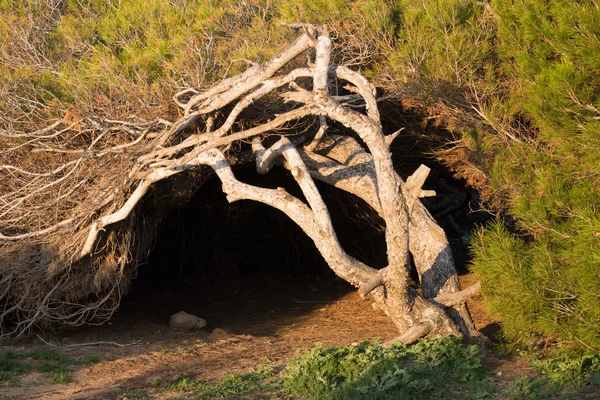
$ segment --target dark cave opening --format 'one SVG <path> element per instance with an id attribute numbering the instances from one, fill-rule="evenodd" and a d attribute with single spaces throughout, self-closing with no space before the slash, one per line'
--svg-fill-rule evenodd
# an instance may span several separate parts
<path id="1" fill-rule="evenodd" d="M 163 224 L 147 263 L 139 267 L 133 286 L 155 285 L 173 288 L 197 286 L 213 287 L 268 275 L 276 275 L 292 279 L 332 280 L 336 278 L 319 253 L 311 239 L 288 217 L 278 210 L 264 204 L 247 200 L 229 203 L 222 191 L 220 181 L 213 175 L 201 185 L 186 203 L 173 209 Z M 430 167 L 431 171 L 423 189 L 436 190 L 437 197 L 422 200 L 425 205 L 447 234 L 459 274 L 467 272 L 467 265 L 470 258 L 468 244 L 471 232 L 491 217 L 480 209 L 479 196 L 475 189 L 467 187 L 466 181 L 455 179 L 452 171 L 436 158 L 434 149 L 449 139 L 451 133 L 442 128 L 428 124 L 424 125 L 422 116 L 405 110 L 393 101 L 381 104 L 383 129 L 388 135 L 402 125 L 406 129 L 397 137 L 391 147 L 394 164 L 401 177 L 405 179 L 415 171 L 421 163 Z M 387 264 L 383 221 L 366 203 L 354 196 L 325 184 L 316 182 L 330 213 L 339 240 L 347 253 L 374 268 L 382 268 Z M 233 168 L 238 180 L 262 187 L 275 188 L 280 187 L 304 201 L 301 191 L 289 172 L 276 166 L 266 175 L 257 174 L 254 164 L 243 164 Z M 327 131 L 331 134 L 353 134 L 342 126 L 333 122 Z M 413 268 L 413 280 L 419 281 Z"/>
<path id="2" fill-rule="evenodd" d="M 135 283 L 166 285 L 172 287 L 213 284 L 221 280 L 234 281 L 263 274 L 277 274 L 288 277 L 309 276 L 318 279 L 335 279 L 334 275 L 318 252 L 312 241 L 293 221 L 280 211 L 261 203 L 246 200 L 229 203 L 221 189 L 221 182 L 215 177 L 211 177 L 195 192 L 186 204 L 173 210 L 165 222 L 146 265 L 140 266 Z M 375 268 L 381 268 L 387 265 L 383 222 L 372 209 L 357 197 L 327 185 L 316 182 L 329 209 L 336 232 L 343 247 L 350 255 Z M 432 160 L 425 160 L 433 168 L 424 189 L 435 189 L 439 196 L 423 201 L 446 232 L 451 245 L 459 272 L 463 273 L 469 258 L 468 244 L 469 232 L 488 218 L 486 213 L 476 212 L 478 196 L 466 189 L 463 182 L 452 179 L 448 171 Z M 247 183 L 270 188 L 281 187 L 304 201 L 300 188 L 285 169 L 276 167 L 266 175 L 259 175 L 252 164 L 234 168 L 237 178 Z M 400 173 L 405 178 L 410 173 Z"/>
<path id="3" fill-rule="evenodd" d="M 350 284 L 336 277 L 327 265 L 310 238 L 285 214 L 265 204 L 246 200 L 229 203 L 222 191 L 220 181 L 214 176 L 205 181 L 184 206 L 173 209 L 165 222 L 146 264 L 140 266 L 128 295 L 123 298 L 120 311 L 112 320 L 127 327 L 132 314 L 136 319 L 153 327 L 167 324 L 171 315 L 182 310 L 206 319 L 209 331 L 219 327 L 229 332 L 266 336 L 293 325 L 295 321 L 323 308 L 324 304 L 336 304 L 345 296 L 354 294 L 355 290 Z M 378 218 L 359 198 L 325 185 L 318 185 L 323 197 L 329 208 L 339 240 L 349 254 L 377 268 L 385 267 L 385 242 Z M 275 166 L 267 175 L 258 175 L 254 165 L 235 167 L 236 178 L 244 182 L 270 188 L 284 187 L 291 194 L 303 200 L 300 190 L 288 171 Z"/>
<path id="4" fill-rule="evenodd" d="M 288 217 L 280 211 L 261 203 L 244 200 L 229 204 L 222 191 L 220 181 L 215 177 L 211 177 L 200 187 L 187 204 L 172 211 L 159 234 L 158 239 L 146 265 L 141 266 L 136 280 L 146 283 L 157 283 L 175 286 L 201 283 L 206 284 L 223 279 L 234 280 L 265 274 L 278 274 L 292 277 L 301 275 L 314 277 L 318 279 L 334 279 L 334 275 L 318 252 L 311 239 Z M 340 241 L 349 254 L 377 268 L 385 266 L 385 247 L 381 221 L 365 203 L 354 196 L 320 183 L 319 187 L 329 208 Z M 235 169 L 237 178 L 244 182 L 270 188 L 282 187 L 295 196 L 304 200 L 299 188 L 286 170 L 276 167 L 266 175 L 258 175 L 253 165 Z"/>
<path id="5" fill-rule="evenodd" d="M 356 291 L 350 284 L 336 277 L 317 250 L 311 239 L 285 214 L 267 205 L 247 200 L 229 203 L 216 176 L 211 176 L 199 187 L 187 202 L 173 209 L 165 220 L 146 264 L 140 266 L 129 293 L 122 301 L 122 316 L 138 312 L 140 305 L 150 308 L 143 317 L 154 323 L 165 324 L 173 313 L 183 310 L 207 319 L 209 328 L 222 327 L 232 332 L 251 332 L 262 335 L 293 324 L 294 318 L 312 313 L 324 304 L 331 304 Z M 417 136 L 408 134 L 398 136 L 392 147 L 395 165 L 404 180 L 422 163 L 431 167 L 431 173 L 423 188 L 436 190 L 438 197 L 426 200 L 433 216 L 442 215 L 438 222 L 446 231 L 455 259 L 459 274 L 467 272 L 465 265 L 469 260 L 468 233 L 487 218 L 487 214 L 473 211 L 478 208 L 478 194 L 465 186 L 465 182 L 454 179 L 451 172 L 429 155 Z M 352 256 L 375 268 L 382 268 L 387 264 L 383 222 L 371 208 L 355 196 L 327 185 L 316 182 L 331 215 L 333 224 L 343 248 Z M 304 201 L 301 191 L 289 172 L 276 166 L 266 175 L 258 174 L 253 163 L 233 167 L 236 178 L 246 183 L 269 188 L 281 187 Z M 413 281 L 419 281 L 413 268 Z M 447 216 L 443 212 L 453 209 Z"/>

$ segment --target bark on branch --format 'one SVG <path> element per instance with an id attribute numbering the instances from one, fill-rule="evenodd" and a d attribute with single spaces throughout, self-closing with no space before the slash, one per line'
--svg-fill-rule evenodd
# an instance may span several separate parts
<path id="1" fill-rule="evenodd" d="M 223 189 L 230 202 L 245 199 L 258 201 L 278 209 L 283 212 L 302 228 L 305 233 L 311 238 L 334 272 L 343 279 L 357 287 L 374 275 L 376 270 L 349 256 L 342 248 L 333 231 L 329 214 L 316 189 L 311 189 L 314 184 L 307 173 L 295 178 L 299 183 L 312 209 L 300 200 L 281 188 L 275 189 L 268 189 L 246 184 L 236 179 L 226 158 L 220 150 L 214 149 L 198 156 L 198 162 L 210 166 L 217 174 L 223 184 Z M 296 159 L 293 155 L 294 151 L 292 146 L 281 152 L 291 167 L 295 167 L 304 172 L 299 155 Z"/>
<path id="2" fill-rule="evenodd" d="M 440 304 L 446 307 L 452 307 L 456 306 L 461 305 L 468 301 L 479 293 L 481 289 L 481 283 L 477 282 L 468 288 L 457 292 L 442 294 L 430 300 L 435 303 Z"/>

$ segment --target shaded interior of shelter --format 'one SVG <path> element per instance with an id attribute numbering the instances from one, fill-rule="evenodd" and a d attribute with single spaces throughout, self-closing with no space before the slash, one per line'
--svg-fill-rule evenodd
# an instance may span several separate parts
<path id="1" fill-rule="evenodd" d="M 308 275 L 330 280 L 333 275 L 311 240 L 288 216 L 274 208 L 258 202 L 245 200 L 229 203 L 221 189 L 221 182 L 213 176 L 200 187 L 185 206 L 174 210 L 164 225 L 149 259 L 149 265 L 141 267 L 138 279 L 145 281 L 156 281 L 171 285 L 209 284 L 224 280 L 231 281 L 261 274 L 279 274 L 291 276 Z M 324 185 L 318 185 L 329 207 L 335 227 L 343 246 L 354 256 L 380 267 L 383 262 L 383 239 L 377 227 L 366 213 L 357 216 L 353 215 L 365 208 L 360 199 Z M 285 188 L 288 192 L 304 201 L 303 195 L 289 173 L 278 166 L 265 175 L 258 174 L 253 165 L 234 168 L 236 177 L 243 182 L 266 188 Z"/>
<path id="2" fill-rule="evenodd" d="M 163 226 L 147 264 L 140 266 L 129 294 L 122 300 L 121 309 L 114 318 L 120 319 L 119 314 L 130 314 L 140 318 L 133 310 L 138 307 L 150 306 L 155 312 L 144 315 L 150 322 L 166 324 L 171 314 L 182 310 L 208 320 L 208 329 L 219 328 L 238 334 L 273 335 L 279 328 L 293 326 L 295 319 L 319 309 L 354 291 L 351 285 L 335 276 L 308 236 L 285 214 L 265 204 L 247 200 L 229 203 L 222 191 L 220 181 L 212 176 L 193 195 L 189 202 L 180 208 L 174 209 Z M 353 256 L 377 268 L 385 265 L 385 247 L 379 219 L 359 199 L 333 188 L 318 184 L 329 208 L 336 231 L 343 246 Z M 300 190 L 288 171 L 276 166 L 267 175 L 259 175 L 254 166 L 234 167 L 235 176 L 241 181 L 263 187 L 274 188 L 281 187 L 304 201 Z"/>
<path id="3" fill-rule="evenodd" d="M 246 200 L 229 203 L 222 191 L 220 181 L 212 176 L 197 190 L 186 204 L 173 210 L 165 222 L 146 264 L 140 267 L 129 294 L 123 300 L 121 310 L 131 310 L 141 304 L 155 304 L 155 311 L 147 317 L 163 324 L 171 314 L 183 310 L 207 319 L 209 326 L 222 326 L 237 333 L 265 332 L 268 319 L 278 319 L 277 326 L 291 324 L 298 315 L 310 312 L 355 290 L 351 285 L 336 277 L 327 265 L 310 238 L 288 217 L 280 211 L 261 203 Z M 445 216 L 439 222 L 446 229 L 459 272 L 464 274 L 469 257 L 468 244 L 469 232 L 489 216 L 472 211 L 477 208 L 477 194 L 464 187 L 464 183 L 453 179 L 452 174 L 426 153 L 427 145 L 412 134 L 400 135 L 393 145 L 395 164 L 401 176 L 406 179 L 422 162 L 433 169 L 424 188 L 436 190 L 438 197 L 428 201 L 431 206 L 447 195 L 456 196 L 465 203 L 450 215 L 454 223 L 448 223 Z M 352 256 L 375 268 L 386 266 L 385 241 L 382 220 L 361 199 L 324 184 L 317 183 L 330 212 L 337 235 L 344 249 Z M 236 176 L 241 181 L 262 187 L 274 188 L 283 187 L 291 194 L 303 200 L 302 193 L 288 171 L 277 166 L 266 175 L 258 174 L 254 166 L 247 164 L 233 168 Z"/>

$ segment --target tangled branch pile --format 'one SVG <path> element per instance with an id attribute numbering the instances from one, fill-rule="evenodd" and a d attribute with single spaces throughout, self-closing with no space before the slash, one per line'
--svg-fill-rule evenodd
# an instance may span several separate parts
<path id="1" fill-rule="evenodd" d="M 1 335 L 26 333 L 32 328 L 53 323 L 76 324 L 105 320 L 115 310 L 138 266 L 147 254 L 166 206 L 163 201 L 156 202 L 151 214 L 139 203 L 150 193 L 161 193 L 159 182 L 168 182 L 164 189 L 174 193 L 173 178 L 185 172 L 196 174 L 195 185 L 199 185 L 209 166 L 221 180 L 229 201 L 252 199 L 282 210 L 310 236 L 334 273 L 371 295 L 376 305 L 388 314 L 400 331 L 399 341 L 409 343 L 424 335 L 477 335 L 464 302 L 478 290 L 478 286 L 461 292 L 446 236 L 417 199 L 432 194 L 420 189 L 429 171 L 423 166 L 404 183 L 392 167 L 389 145 L 397 134 L 383 135 L 374 87 L 363 76 L 344 66 L 330 66 L 331 42 L 327 30 L 317 25 L 291 24 L 304 32 L 288 47 L 264 64 L 249 62 L 248 69 L 203 91 L 189 87 L 173 96 L 183 115 L 174 122 L 163 120 L 132 122 L 96 118 L 64 119 L 34 133 L 0 132 L 7 144 L 2 156 L 2 178 L 0 243 L 2 247 L 0 309 Z M 328 211 L 312 179 L 318 179 L 361 197 L 385 219 L 388 266 L 378 271 L 349 256 L 338 242 Z M 258 172 L 267 173 L 276 162 L 290 170 L 308 203 L 303 202 L 283 189 L 267 189 L 237 181 L 230 165 L 245 159 L 255 160 Z M 423 297 L 408 285 L 409 249 L 421 278 Z M 253 104 L 265 100 L 278 106 L 274 117 L 258 113 L 248 118 Z M 296 69 L 291 62 L 309 50 L 314 51 L 314 64 Z M 349 128 L 347 136 L 328 134 L 328 120 Z M 343 88 L 329 85 L 330 79 L 347 83 Z"/>
<path id="2" fill-rule="evenodd" d="M 156 145 L 173 124 L 163 120 L 133 123 L 91 117 L 76 119 L 68 116 L 44 129 L 30 133 L 18 133 L 2 130 L 3 151 L 0 156 L 1 213 L 0 254 L 0 294 L 2 334 L 26 332 L 35 325 L 43 326 L 53 323 L 79 324 L 91 320 L 104 320 L 111 315 L 128 286 L 130 275 L 125 273 L 125 265 L 143 260 L 155 236 L 144 220 L 159 223 L 158 219 L 145 219 L 141 214 L 107 231 L 93 230 L 102 237 L 93 257 L 82 257 L 81 249 L 96 219 L 120 209 L 130 196 L 131 188 L 139 179 L 133 171 L 138 163 L 139 156 Z"/>

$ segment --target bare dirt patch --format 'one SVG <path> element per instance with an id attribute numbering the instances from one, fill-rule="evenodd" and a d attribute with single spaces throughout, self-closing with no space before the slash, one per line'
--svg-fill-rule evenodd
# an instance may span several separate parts
<path id="1" fill-rule="evenodd" d="M 58 353 L 71 359 L 82 360 L 98 357 L 99 363 L 74 366 L 73 382 L 63 384 L 51 384 L 45 375 L 34 373 L 24 376 L 19 387 L 10 387 L 5 383 L 0 388 L 0 399 L 121 399 L 141 388 L 150 398 L 163 399 L 176 395 L 159 389 L 155 382 L 170 380 L 178 374 L 200 380 L 211 380 L 228 374 L 252 371 L 266 356 L 273 365 L 281 367 L 300 350 L 311 348 L 319 341 L 328 346 L 356 343 L 366 340 L 386 340 L 396 336 L 396 329 L 386 316 L 374 312 L 369 302 L 362 298 L 342 280 L 320 280 L 314 277 L 260 276 L 216 284 L 174 288 L 149 286 L 135 289 L 131 296 L 126 297 L 120 310 L 108 324 L 60 332 L 44 337 L 45 341 L 59 345 Z M 502 359 L 490 354 L 486 361 L 494 370 L 495 381 L 507 381 L 531 372 L 526 366 L 512 360 Z M 168 324 L 170 315 L 182 310 L 207 319 L 208 325 L 205 329 L 182 332 L 170 330 Z M 469 305 L 478 329 L 485 330 L 499 321 L 487 314 L 477 299 Z M 2 350 L 28 351 L 47 346 L 38 337 L 25 342 L 4 346 Z M 98 342 L 114 342 L 127 347 L 108 344 L 78 345 Z M 467 275 L 462 277 L 468 287 L 473 277 Z"/>
<path id="2" fill-rule="evenodd" d="M 66 343 L 59 352 L 70 358 L 84 359 L 87 354 L 100 356 L 100 363 L 83 367 L 75 367 L 74 382 L 61 385 L 49 385 L 41 376 L 32 382 L 24 380 L 21 387 L 2 387 L 0 398 L 119 398 L 127 388 L 147 386 L 148 382 L 159 379 L 169 379 L 178 374 L 209 380 L 229 373 L 250 371 L 266 357 L 276 364 L 283 364 L 295 354 L 296 350 L 310 348 L 318 341 L 328 345 L 344 344 L 379 338 L 385 339 L 394 336 L 395 328 L 385 315 L 375 314 L 369 303 L 363 300 L 344 281 L 262 276 L 258 278 L 238 280 L 232 283 L 216 285 L 211 288 L 198 286 L 178 289 L 147 287 L 125 299 L 121 308 L 109 324 L 70 331 L 57 332 L 54 336 L 44 338 L 47 342 Z M 168 329 L 168 321 L 171 314 L 181 310 L 195 314 L 207 320 L 208 326 L 201 330 L 178 332 Z M 46 345 L 39 340 L 32 340 L 19 345 L 5 346 L 3 350 L 12 349 L 17 351 Z M 121 344 L 135 344 L 125 347 L 106 345 L 72 346 L 76 343 L 115 342 Z"/>

